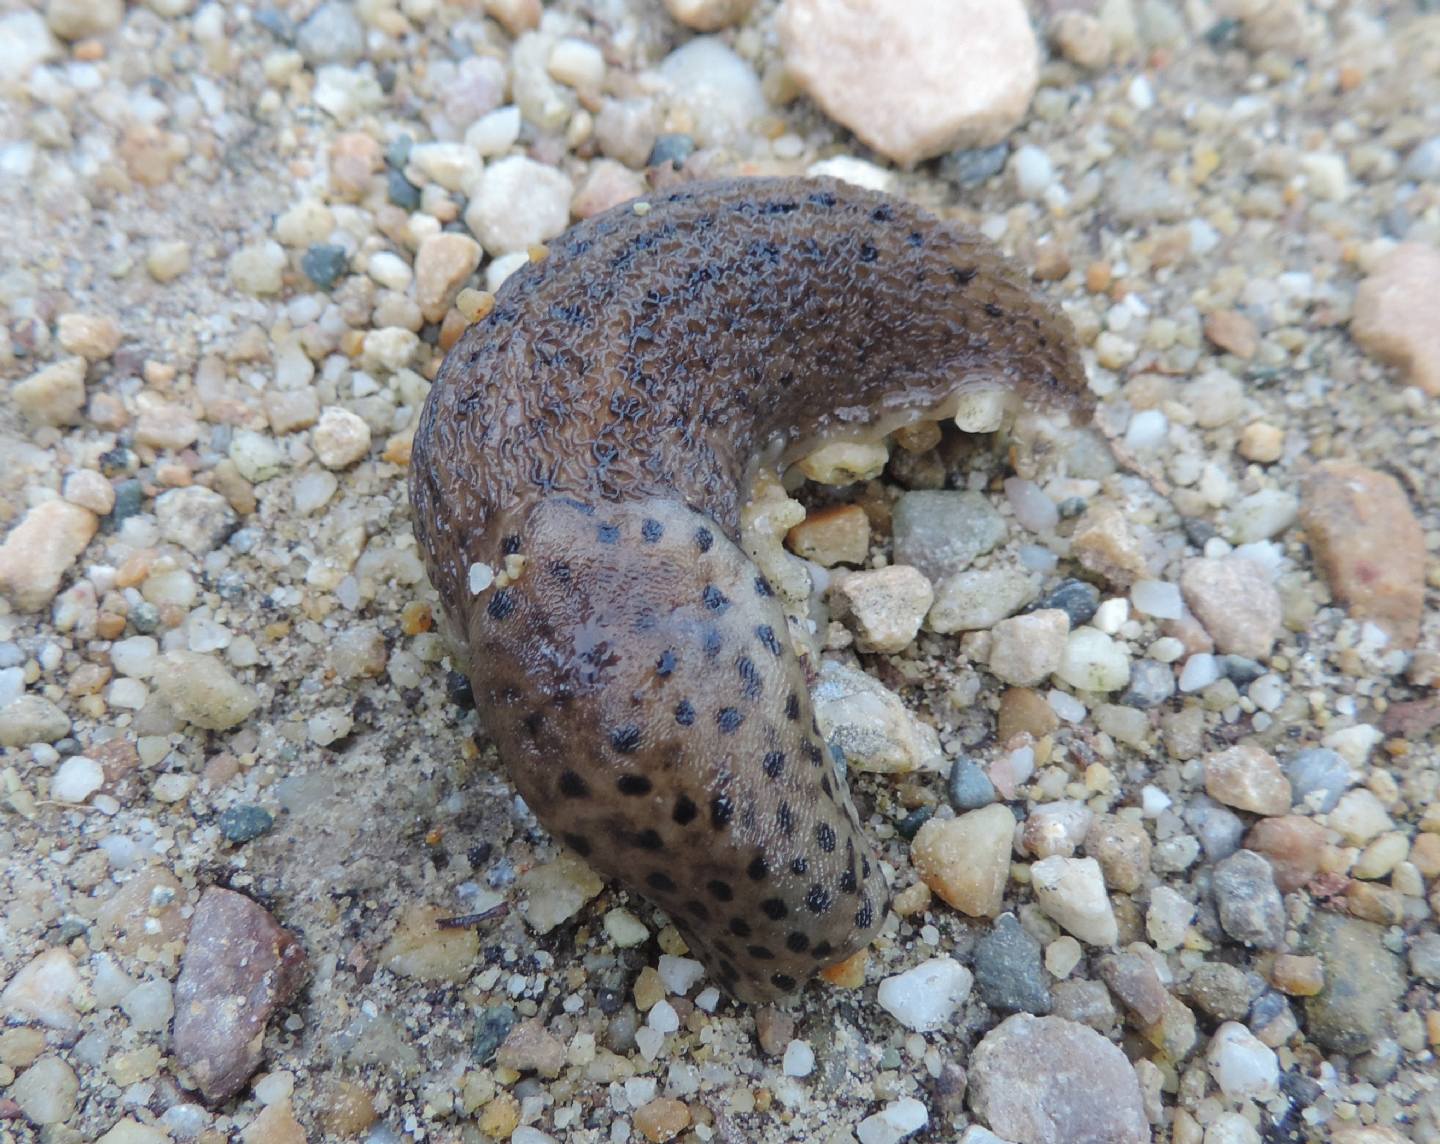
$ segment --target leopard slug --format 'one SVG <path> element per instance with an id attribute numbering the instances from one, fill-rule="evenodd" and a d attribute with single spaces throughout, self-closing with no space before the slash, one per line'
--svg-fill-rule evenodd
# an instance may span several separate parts
<path id="1" fill-rule="evenodd" d="M 952 411 L 959 396 L 988 385 L 1022 400 L 1083 408 L 1086 380 L 1070 324 L 986 239 L 895 199 L 827 179 L 753 178 L 691 184 L 612 209 L 573 227 L 499 289 L 491 312 L 470 326 L 448 354 L 429 393 L 414 439 L 410 482 L 416 538 L 460 646 L 480 713 L 517 788 L 546 828 L 600 871 L 666 910 L 714 979 L 742 1001 L 780 998 L 869 943 L 889 904 L 887 884 L 813 716 L 803 669 L 774 589 L 739 545 L 741 509 L 759 473 L 773 475 L 820 444 L 868 437 Z"/>

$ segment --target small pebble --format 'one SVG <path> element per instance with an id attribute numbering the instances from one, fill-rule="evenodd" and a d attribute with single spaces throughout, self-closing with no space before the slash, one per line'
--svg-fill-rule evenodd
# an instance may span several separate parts
<path id="1" fill-rule="evenodd" d="M 951 957 L 937 957 L 882 981 L 877 990 L 877 1003 L 904 1026 L 916 1032 L 932 1032 L 945 1026 L 969 995 L 974 980 L 971 972 Z"/>

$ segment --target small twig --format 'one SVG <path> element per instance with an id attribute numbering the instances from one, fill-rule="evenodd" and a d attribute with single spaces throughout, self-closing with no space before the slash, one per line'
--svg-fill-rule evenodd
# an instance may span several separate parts
<path id="1" fill-rule="evenodd" d="M 436 919 L 436 924 L 439 928 L 446 929 L 468 928 L 482 922 L 501 917 L 508 913 L 509 903 L 503 901 L 488 909 L 480 912 Z"/>

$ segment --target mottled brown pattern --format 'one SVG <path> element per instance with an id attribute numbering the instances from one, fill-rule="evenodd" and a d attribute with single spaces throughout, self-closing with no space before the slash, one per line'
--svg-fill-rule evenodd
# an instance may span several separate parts
<path id="1" fill-rule="evenodd" d="M 744 487 L 758 460 L 775 465 L 809 444 L 860 432 L 877 419 L 929 412 L 965 385 L 998 381 L 1031 398 L 1082 406 L 1085 380 L 1068 324 L 989 243 L 901 202 L 828 180 L 756 179 L 693 185 L 580 223 L 502 287 L 492 314 L 472 327 L 450 353 L 429 396 L 414 443 L 411 486 L 417 536 L 447 611 L 466 644 L 473 691 L 514 781 L 543 823 L 600 869 L 668 910 L 720 983 L 745 1000 L 788 994 L 817 969 L 859 950 L 880 927 L 889 894 L 812 718 L 802 667 L 788 645 L 783 611 L 736 540 Z M 508 553 L 526 557 L 517 582 L 471 595 L 466 576 L 475 561 L 500 569 Z"/>

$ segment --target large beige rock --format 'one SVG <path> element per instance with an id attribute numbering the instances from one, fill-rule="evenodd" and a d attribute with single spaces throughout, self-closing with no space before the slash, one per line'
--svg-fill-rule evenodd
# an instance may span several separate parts
<path id="1" fill-rule="evenodd" d="M 1357 290 L 1351 328 L 1355 340 L 1374 357 L 1404 369 L 1408 381 L 1433 396 L 1440 396 L 1440 324 L 1435 320 L 1437 299 L 1440 295 L 1440 250 L 1417 243 L 1403 243 L 1388 254 Z"/>
<path id="2" fill-rule="evenodd" d="M 828 115 L 855 133 L 863 142 L 898 163 L 909 164 L 961 147 L 987 146 L 999 142 L 1020 122 L 1034 93 L 1038 77 L 1038 50 L 1026 8 L 1017 0 L 786 0 L 778 19 L 786 65 L 799 84 Z"/>

